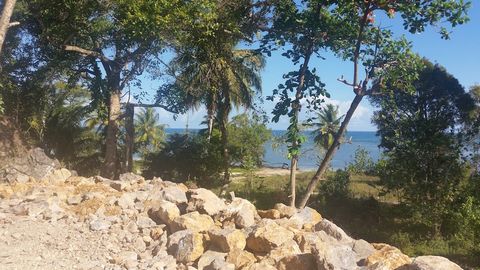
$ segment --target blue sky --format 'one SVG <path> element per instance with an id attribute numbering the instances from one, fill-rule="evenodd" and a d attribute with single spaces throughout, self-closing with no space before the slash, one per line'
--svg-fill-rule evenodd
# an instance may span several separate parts
<path id="1" fill-rule="evenodd" d="M 413 35 L 403 30 L 398 19 L 391 20 L 383 19 L 382 26 L 390 26 L 397 35 L 405 35 L 412 43 L 414 51 L 432 61 L 445 67 L 449 73 L 455 76 L 466 89 L 475 84 L 480 84 L 480 0 L 474 0 L 469 12 L 470 22 L 454 28 L 450 40 L 442 40 L 436 29 L 430 28 L 424 33 Z M 342 75 L 346 78 L 350 78 L 352 73 L 352 63 L 342 61 L 328 53 L 322 55 L 326 60 L 315 59 L 312 63 L 312 67 L 316 67 L 318 73 L 332 96 L 329 102 L 339 105 L 341 113 L 345 113 L 353 97 L 352 90 L 336 80 Z M 290 61 L 281 56 L 281 50 L 267 59 L 266 66 L 262 73 L 263 96 L 269 96 L 277 85 L 283 81 L 282 75 L 287 72 L 298 69 L 298 66 L 293 66 Z M 198 111 L 193 111 L 174 120 L 172 115 L 162 110 L 158 110 L 161 123 L 167 124 L 169 128 L 185 128 L 188 121 L 189 128 L 199 128 L 206 111 L 201 107 Z M 371 116 L 374 109 L 365 98 L 353 118 L 348 129 L 352 131 L 374 131 L 375 127 L 371 122 Z M 269 127 L 273 129 L 286 129 L 289 118 L 283 117 L 279 123 L 269 123 Z M 266 100 L 263 105 L 264 111 L 270 114 L 275 103 Z M 143 82 L 143 91 L 154 92 L 152 82 Z"/>

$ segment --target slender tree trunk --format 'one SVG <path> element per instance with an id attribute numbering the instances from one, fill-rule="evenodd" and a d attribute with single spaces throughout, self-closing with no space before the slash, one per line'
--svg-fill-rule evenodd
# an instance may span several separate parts
<path id="1" fill-rule="evenodd" d="M 296 172 L 297 168 L 298 158 L 297 156 L 293 157 L 292 157 L 291 161 L 290 170 L 290 174 L 291 192 L 291 198 L 290 205 L 291 207 L 295 207 L 296 197 Z"/>
<path id="2" fill-rule="evenodd" d="M 303 97 L 303 91 L 305 80 L 306 73 L 308 69 L 309 60 L 310 60 L 313 49 L 313 45 L 311 43 L 307 51 L 305 57 L 304 62 L 299 71 L 299 79 L 298 77 L 299 84 L 296 89 L 295 100 L 293 101 L 291 106 L 294 113 L 295 122 L 291 124 L 294 125 L 296 130 L 298 127 L 298 118 L 301 107 L 300 101 Z M 298 155 L 296 154 L 291 157 L 290 171 L 291 197 L 290 205 L 295 208 L 296 198 L 296 173 L 298 161 Z M 293 141 L 291 146 L 295 147 L 298 145 L 298 141 Z"/>
<path id="3" fill-rule="evenodd" d="M 228 149 L 228 127 L 227 129 L 228 121 L 228 117 L 230 112 L 231 106 L 230 96 L 227 89 L 227 92 L 225 93 L 224 102 L 222 105 L 221 114 L 220 128 L 222 141 L 224 165 L 224 170 L 223 185 L 219 195 L 225 195 L 228 187 L 230 183 L 230 157 Z"/>
<path id="4" fill-rule="evenodd" d="M 10 24 L 10 19 L 13 12 L 16 1 L 17 0 L 5 0 L 2 13 L 0 20 L 0 53 L 1 53 L 6 34 Z"/>
<path id="5" fill-rule="evenodd" d="M 126 131 L 126 143 L 125 160 L 126 168 L 127 172 L 132 172 L 133 170 L 133 163 L 134 141 L 135 136 L 134 123 L 134 107 L 132 104 L 128 104 L 126 107 L 125 127 Z"/>
<path id="6" fill-rule="evenodd" d="M 346 131 L 346 129 L 355 111 L 362 100 L 365 94 L 368 81 L 367 77 L 363 82 L 360 89 L 358 83 L 358 62 L 360 54 L 361 45 L 363 40 L 364 28 L 367 23 L 371 6 L 371 2 L 369 1 L 365 3 L 364 11 L 358 32 L 353 59 L 353 89 L 355 96 L 336 135 L 332 144 L 327 151 L 323 160 L 307 187 L 307 189 L 300 203 L 299 207 L 304 208 L 318 183 L 322 179 L 325 172 L 329 165 L 331 160 L 338 149 L 340 145 L 340 141 L 343 137 Z"/>
<path id="7" fill-rule="evenodd" d="M 207 139 L 209 143 L 210 142 L 212 134 L 213 129 L 214 117 L 213 112 L 210 112 L 209 110 L 208 115 L 208 135 Z"/>
<path id="8" fill-rule="evenodd" d="M 347 127 L 356 109 L 362 100 L 364 96 L 357 94 L 353 100 L 347 113 L 335 137 L 333 142 L 328 149 L 322 162 L 317 170 L 315 174 L 309 183 L 305 194 L 301 201 L 299 207 L 303 209 L 306 205 L 314 189 L 320 180 L 322 179 L 325 172 L 328 167 L 331 160 L 338 149 L 340 145 L 340 140 L 344 135 Z"/>
<path id="9" fill-rule="evenodd" d="M 117 176 L 116 163 L 117 165 L 117 145 L 118 123 L 121 114 L 120 103 L 120 97 L 121 93 L 118 89 L 110 92 L 109 117 L 107 129 L 106 144 L 106 149 L 104 165 L 102 173 L 102 176 L 113 179 Z"/>

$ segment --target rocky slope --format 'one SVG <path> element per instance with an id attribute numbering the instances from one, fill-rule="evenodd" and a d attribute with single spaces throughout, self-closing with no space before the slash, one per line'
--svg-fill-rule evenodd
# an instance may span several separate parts
<path id="1" fill-rule="evenodd" d="M 135 174 L 123 174 L 118 182 L 100 177 L 87 178 L 76 176 L 69 170 L 56 168 L 52 162 L 48 173 L 25 177 L 25 174 L 11 175 L 0 184 L 0 269 L 221 269 L 267 270 L 272 269 L 314 269 L 323 270 L 344 269 L 393 270 L 462 269 L 444 257 L 428 256 L 410 258 L 396 248 L 386 244 L 372 243 L 352 238 L 330 221 L 323 219 L 318 212 L 310 208 L 299 210 L 280 204 L 269 210 L 257 210 L 253 204 L 242 198 L 221 199 L 210 191 L 202 188 L 190 189 L 185 186 L 156 178 L 148 181 Z M 45 159 L 37 166 L 45 166 Z"/>

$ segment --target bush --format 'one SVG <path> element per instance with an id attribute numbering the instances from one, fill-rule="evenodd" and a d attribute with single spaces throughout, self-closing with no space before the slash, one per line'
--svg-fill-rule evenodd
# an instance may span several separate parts
<path id="1" fill-rule="evenodd" d="M 216 131 L 212 136 L 210 144 L 204 136 L 195 134 L 176 134 L 170 135 L 164 147 L 160 152 L 149 154 L 145 161 L 145 169 L 142 174 L 148 178 L 159 176 L 170 181 L 181 182 L 192 181 L 200 185 L 210 187 L 216 185 L 218 180 L 220 179 L 219 175 L 222 170 L 223 161 L 219 134 Z"/>
<path id="2" fill-rule="evenodd" d="M 320 195 L 327 197 L 340 197 L 344 198 L 349 195 L 350 173 L 347 171 L 339 169 L 332 174 L 327 176 L 327 180 L 323 182 L 320 188 Z"/>
<path id="3" fill-rule="evenodd" d="M 350 163 L 347 168 L 348 171 L 355 174 L 364 174 L 371 175 L 375 174 L 375 164 L 370 156 L 370 152 L 368 152 L 365 148 L 361 147 L 358 147 L 355 151 L 354 158 L 353 162 Z"/>

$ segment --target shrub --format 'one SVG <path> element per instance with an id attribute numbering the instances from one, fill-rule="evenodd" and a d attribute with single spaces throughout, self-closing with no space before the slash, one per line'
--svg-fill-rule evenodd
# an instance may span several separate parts
<path id="1" fill-rule="evenodd" d="M 324 181 L 320 187 L 320 195 L 327 197 L 346 197 L 349 195 L 350 173 L 347 171 L 340 169 L 328 176 L 326 181 Z"/>
<path id="2" fill-rule="evenodd" d="M 350 163 L 347 168 L 348 171 L 355 174 L 365 174 L 370 175 L 375 174 L 375 164 L 370 156 L 370 152 L 366 150 L 366 149 L 362 147 L 358 147 L 355 151 L 354 158 L 353 162 Z"/>
<path id="3" fill-rule="evenodd" d="M 145 169 L 143 172 L 144 176 L 150 178 L 154 176 L 159 176 L 170 181 L 181 182 L 192 181 L 203 186 L 214 186 L 219 179 L 219 175 L 222 170 L 222 166 L 223 162 L 219 134 L 214 132 L 210 144 L 204 136 L 195 134 L 176 134 L 170 135 L 164 147 L 160 152 L 149 154 L 145 161 Z"/>

